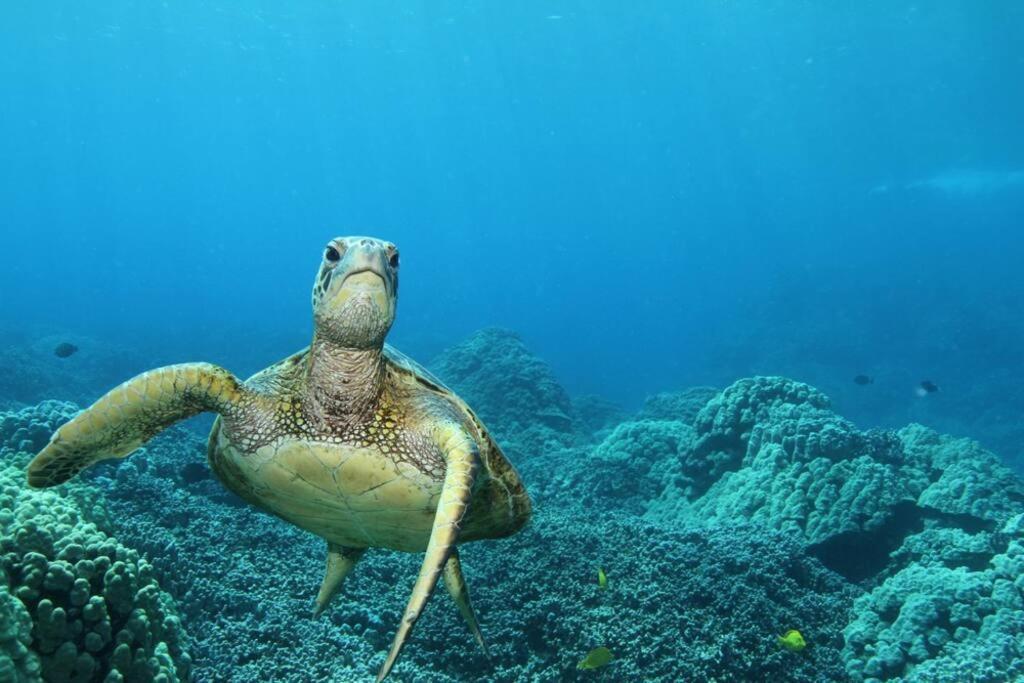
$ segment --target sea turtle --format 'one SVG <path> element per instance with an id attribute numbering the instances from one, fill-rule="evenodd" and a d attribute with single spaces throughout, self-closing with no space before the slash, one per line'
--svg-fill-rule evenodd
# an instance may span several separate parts
<path id="1" fill-rule="evenodd" d="M 400 257 L 394 244 L 369 237 L 339 237 L 328 242 L 312 289 L 314 333 L 311 346 L 241 382 L 227 370 L 205 362 L 175 365 L 149 371 L 125 382 L 59 428 L 28 468 L 28 483 L 35 488 L 58 485 L 98 460 L 125 457 L 174 422 L 205 411 L 219 413 L 209 438 L 208 459 L 213 471 L 226 487 L 251 503 L 327 541 L 326 575 L 315 601 L 314 616 L 321 614 L 367 547 L 426 553 L 406 609 L 377 681 L 387 676 L 441 576 L 473 635 L 486 652 L 462 573 L 456 543 L 512 535 L 530 519 L 532 505 L 519 476 L 473 411 L 437 378 L 384 341 L 395 317 Z"/>

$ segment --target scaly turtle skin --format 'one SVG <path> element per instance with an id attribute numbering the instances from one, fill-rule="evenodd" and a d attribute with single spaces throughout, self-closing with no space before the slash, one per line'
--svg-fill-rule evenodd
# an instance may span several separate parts
<path id="1" fill-rule="evenodd" d="M 127 456 L 153 436 L 179 420 L 208 410 L 219 413 L 209 440 L 208 462 L 224 485 L 250 503 L 327 540 L 327 573 L 315 602 L 314 615 L 320 615 L 367 547 L 426 553 L 403 618 L 377 680 L 387 676 L 439 579 L 443 579 L 476 640 L 486 649 L 463 578 L 456 543 L 512 535 L 529 520 L 532 505 L 515 470 L 468 406 L 427 371 L 383 342 L 396 316 L 399 254 L 393 244 L 370 238 L 350 237 L 329 242 L 313 288 L 315 334 L 310 347 L 256 374 L 244 383 L 222 368 L 204 363 L 169 366 L 142 374 L 114 389 L 60 428 L 28 467 L 28 483 L 35 488 L 58 485 L 99 460 Z"/>

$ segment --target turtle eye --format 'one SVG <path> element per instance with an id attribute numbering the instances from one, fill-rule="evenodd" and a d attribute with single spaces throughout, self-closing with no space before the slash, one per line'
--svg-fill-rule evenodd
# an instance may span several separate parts
<path id="1" fill-rule="evenodd" d="M 325 252 L 325 260 L 331 263 L 336 263 L 340 260 L 341 256 L 340 252 L 336 248 L 332 246 L 328 246 Z"/>
<path id="2" fill-rule="evenodd" d="M 393 269 L 397 269 L 399 266 L 399 253 L 395 250 L 391 255 L 389 259 L 389 264 Z"/>

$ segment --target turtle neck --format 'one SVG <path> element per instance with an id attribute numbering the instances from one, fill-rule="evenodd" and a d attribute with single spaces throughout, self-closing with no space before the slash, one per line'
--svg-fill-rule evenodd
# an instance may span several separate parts
<path id="1" fill-rule="evenodd" d="M 303 401 L 304 412 L 313 423 L 325 424 L 335 428 L 353 425 L 369 417 L 373 413 L 382 390 L 385 366 L 381 347 L 365 349 L 346 348 L 314 335 L 307 362 L 306 391 Z"/>

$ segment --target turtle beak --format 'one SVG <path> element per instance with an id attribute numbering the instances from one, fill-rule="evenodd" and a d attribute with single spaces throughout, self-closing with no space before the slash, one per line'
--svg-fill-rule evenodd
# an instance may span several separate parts
<path id="1" fill-rule="evenodd" d="M 358 239 L 347 249 L 343 259 L 336 269 L 331 289 L 333 294 L 341 290 L 349 289 L 365 291 L 382 288 L 385 296 L 389 298 L 393 296 L 395 291 L 395 275 L 388 263 L 386 251 L 377 240 Z"/>

